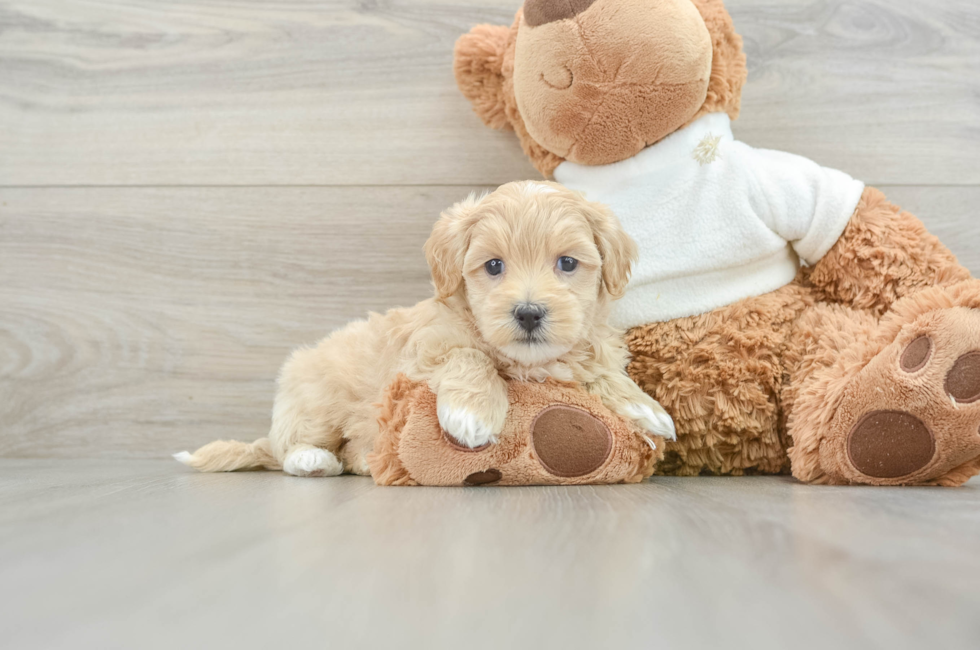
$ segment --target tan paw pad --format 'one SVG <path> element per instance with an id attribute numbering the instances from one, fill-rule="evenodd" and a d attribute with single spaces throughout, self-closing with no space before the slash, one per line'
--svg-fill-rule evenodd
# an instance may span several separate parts
<path id="1" fill-rule="evenodd" d="M 612 435 L 609 429 L 602 421 L 581 409 L 563 406 L 552 406 L 543 410 L 536 418 L 531 428 L 531 440 L 533 449 L 542 466 L 551 474 L 564 477 L 575 477 L 588 475 L 602 466 L 612 451 Z"/>
<path id="2" fill-rule="evenodd" d="M 500 481 L 503 476 L 501 471 L 492 468 L 487 470 L 470 474 L 464 480 L 464 485 L 469 486 L 489 485 Z"/>
<path id="3" fill-rule="evenodd" d="M 959 357 L 955 362 L 946 376 L 945 385 L 947 393 L 958 402 L 962 404 L 972 403 L 980 399 L 980 351 L 971 351 Z"/>
<path id="4" fill-rule="evenodd" d="M 821 447 L 821 462 L 829 475 L 842 482 L 886 484 L 927 484 L 942 480 L 947 473 L 980 457 L 980 310 L 954 307 L 926 313 L 907 325 L 891 343 L 882 348 L 850 382 L 836 412 L 831 431 Z"/>
<path id="5" fill-rule="evenodd" d="M 913 373 L 925 367 L 931 355 L 933 347 L 932 339 L 926 335 L 921 335 L 914 339 L 905 349 L 900 359 L 900 367 L 906 372 Z"/>
<path id="6" fill-rule="evenodd" d="M 883 410 L 868 413 L 854 427 L 848 437 L 847 448 L 849 459 L 856 469 L 866 475 L 877 478 L 896 478 L 908 475 L 925 467 L 932 460 L 936 449 L 934 436 L 920 419 L 908 412 Z"/>

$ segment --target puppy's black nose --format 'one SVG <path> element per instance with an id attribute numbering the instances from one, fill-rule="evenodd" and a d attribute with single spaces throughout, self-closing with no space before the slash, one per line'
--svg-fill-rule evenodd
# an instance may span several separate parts
<path id="1" fill-rule="evenodd" d="M 516 307 L 513 312 L 514 317 L 522 329 L 529 333 L 533 331 L 539 327 L 543 318 L 546 316 L 547 312 L 545 308 L 539 305 L 530 303 L 526 303 Z"/>

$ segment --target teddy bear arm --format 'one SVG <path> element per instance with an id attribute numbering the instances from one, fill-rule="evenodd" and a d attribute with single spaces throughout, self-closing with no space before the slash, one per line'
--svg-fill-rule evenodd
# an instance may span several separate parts
<path id="1" fill-rule="evenodd" d="M 651 475 L 656 461 L 663 457 L 663 452 L 640 439 L 634 427 L 605 408 L 599 398 L 584 391 L 579 384 L 548 379 L 542 383 L 511 380 L 507 382 L 509 409 L 505 426 L 497 443 L 470 449 L 460 445 L 440 425 L 437 410 L 437 398 L 427 382 L 417 382 L 400 374 L 386 390 L 379 405 L 379 437 L 369 460 L 373 477 L 379 485 L 506 485 L 635 483 Z"/>
<path id="2" fill-rule="evenodd" d="M 845 304 L 854 308 L 881 314 L 888 310 L 895 301 L 928 286 L 947 286 L 970 278 L 970 272 L 960 265 L 953 254 L 914 216 L 890 203 L 881 191 L 868 187 L 864 191 L 858 206 L 843 233 L 831 249 L 807 272 L 807 280 L 820 300 Z"/>

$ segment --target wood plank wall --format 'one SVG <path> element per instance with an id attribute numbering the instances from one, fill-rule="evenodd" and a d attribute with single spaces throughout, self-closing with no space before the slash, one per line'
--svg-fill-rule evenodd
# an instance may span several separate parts
<path id="1" fill-rule="evenodd" d="M 421 246 L 439 211 L 473 190 L 535 175 L 512 135 L 485 129 L 456 90 L 451 73 L 452 42 L 474 23 L 509 23 L 518 4 L 512 0 L 281 1 L 245 0 L 0 0 L 0 457 L 156 457 L 218 438 L 254 438 L 265 434 L 277 368 L 289 351 L 368 311 L 416 302 L 430 291 Z M 980 265 L 980 4 L 967 0 L 727 0 L 749 55 L 750 77 L 735 135 L 752 145 L 793 151 L 877 185 L 927 223 L 976 274 Z"/>

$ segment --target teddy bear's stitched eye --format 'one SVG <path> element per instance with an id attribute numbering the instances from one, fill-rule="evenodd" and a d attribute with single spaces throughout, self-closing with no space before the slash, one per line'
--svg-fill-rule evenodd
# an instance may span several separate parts
<path id="1" fill-rule="evenodd" d="M 547 77 L 544 72 L 539 74 L 541 81 L 553 89 L 558 90 L 565 90 L 572 86 L 574 79 L 573 73 L 567 65 L 563 65 L 559 70 L 549 70 Z"/>
<path id="2" fill-rule="evenodd" d="M 488 275 L 492 276 L 496 276 L 502 273 L 504 266 L 504 262 L 499 259 L 493 259 L 485 263 L 485 269 Z"/>
<path id="3" fill-rule="evenodd" d="M 578 262 L 576 259 L 568 256 L 563 256 L 559 258 L 557 265 L 559 269 L 564 272 L 569 273 L 573 271 L 577 268 Z"/>

